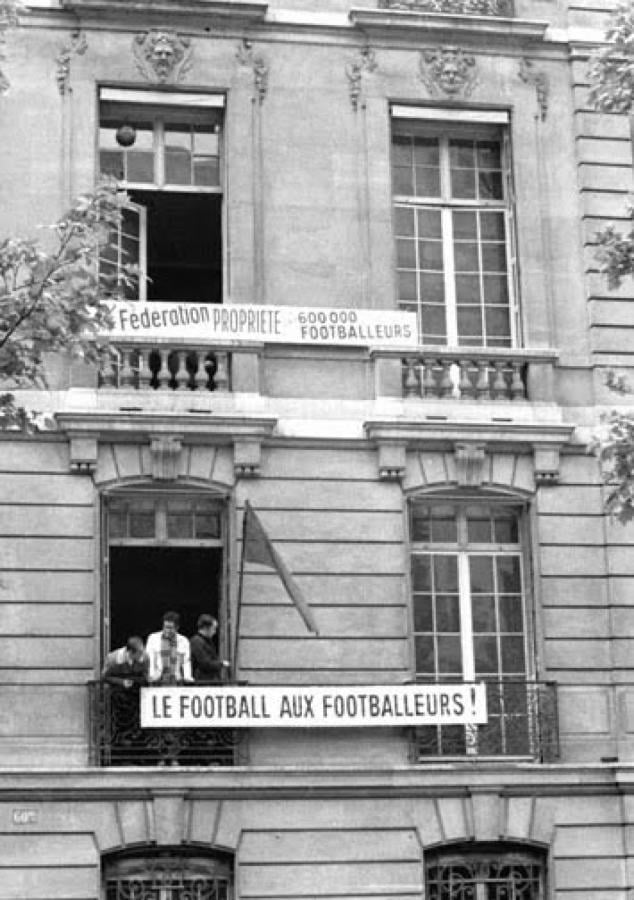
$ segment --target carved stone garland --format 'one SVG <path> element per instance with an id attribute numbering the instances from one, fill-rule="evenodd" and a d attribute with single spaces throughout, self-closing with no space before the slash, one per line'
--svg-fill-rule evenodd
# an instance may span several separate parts
<path id="1" fill-rule="evenodd" d="M 364 47 L 359 52 L 358 56 L 346 64 L 346 76 L 348 80 L 350 97 L 352 108 L 356 112 L 359 106 L 360 99 L 362 88 L 362 77 L 364 72 L 372 72 L 376 70 L 377 64 L 374 51 L 369 47 Z"/>
<path id="2" fill-rule="evenodd" d="M 256 54 L 252 42 L 248 39 L 244 38 L 237 50 L 236 57 L 240 64 L 251 69 L 254 76 L 254 85 L 255 91 L 259 104 L 262 104 L 266 96 L 268 85 L 268 66 L 265 59 L 262 55 Z"/>
<path id="3" fill-rule="evenodd" d="M 475 56 L 466 52 L 459 47 L 452 45 L 437 48 L 428 48 L 421 51 L 420 60 L 420 77 L 432 95 L 445 94 L 451 96 L 463 95 L 468 97 L 475 85 L 477 76 Z"/>
<path id="4" fill-rule="evenodd" d="M 540 111 L 540 117 L 543 122 L 546 118 L 548 109 L 549 91 L 549 82 L 547 74 L 542 70 L 535 67 L 532 61 L 526 58 L 522 58 L 520 62 L 519 72 L 519 76 L 524 83 L 534 85 L 536 90 L 537 100 Z"/>
<path id="5" fill-rule="evenodd" d="M 191 40 L 174 32 L 153 29 L 147 32 L 136 35 L 133 41 L 133 52 L 139 72 L 149 81 L 157 81 L 163 84 L 181 82 L 190 70 L 192 54 Z"/>
<path id="6" fill-rule="evenodd" d="M 84 33 L 78 29 L 71 34 L 70 40 L 62 47 L 56 59 L 57 66 L 56 71 L 56 80 L 60 94 L 63 96 L 69 91 L 70 87 L 71 63 L 73 56 L 82 56 L 86 51 L 88 46 L 86 38 Z"/>

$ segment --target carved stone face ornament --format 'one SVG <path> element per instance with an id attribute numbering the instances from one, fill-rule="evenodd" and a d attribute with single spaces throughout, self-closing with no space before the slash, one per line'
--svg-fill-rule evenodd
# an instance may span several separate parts
<path id="1" fill-rule="evenodd" d="M 189 38 L 182 38 L 174 32 L 153 30 L 137 35 L 134 40 L 133 49 L 138 68 L 148 80 L 157 80 L 162 83 L 170 81 L 177 81 L 185 75 L 190 65 L 191 49 Z"/>
<path id="2" fill-rule="evenodd" d="M 447 46 L 436 49 L 428 49 L 421 52 L 421 76 L 431 90 L 439 89 L 446 94 L 453 95 L 461 93 L 469 93 L 475 83 L 475 59 L 473 55 L 467 54 L 460 48 L 456 46 Z"/>

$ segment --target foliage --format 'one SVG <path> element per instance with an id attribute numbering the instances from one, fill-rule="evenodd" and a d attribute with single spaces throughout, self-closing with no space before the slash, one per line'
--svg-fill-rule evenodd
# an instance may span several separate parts
<path id="1" fill-rule="evenodd" d="M 634 5 L 628 2 L 618 6 L 606 32 L 607 46 L 596 55 L 589 69 L 590 86 L 589 100 L 598 111 L 609 113 L 631 114 L 634 108 Z M 610 289 L 617 288 L 625 277 L 634 273 L 634 228 L 626 234 L 617 231 L 611 224 L 596 235 L 598 245 L 597 256 L 601 264 L 601 272 L 606 275 Z M 633 210 L 630 206 L 630 219 Z"/>
<path id="2" fill-rule="evenodd" d="M 114 182 L 102 181 L 93 193 L 80 196 L 70 210 L 50 228 L 45 240 L 9 238 L 0 241 L 0 382 L 9 387 L 44 387 L 46 383 L 44 361 L 48 353 L 64 352 L 89 363 L 97 361 L 103 340 L 112 323 L 106 287 L 99 275 L 98 257 L 121 220 L 121 206 L 125 196 L 118 193 Z M 33 415 L 15 405 L 11 394 L 0 395 L 0 427 L 24 427 L 33 422 Z M 125 266 L 123 276 L 125 283 L 134 278 L 134 266 Z"/>

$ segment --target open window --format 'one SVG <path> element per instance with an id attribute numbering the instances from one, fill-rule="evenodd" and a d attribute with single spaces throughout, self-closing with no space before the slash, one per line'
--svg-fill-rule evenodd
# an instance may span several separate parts
<path id="1" fill-rule="evenodd" d="M 130 635 L 139 635 L 145 640 L 149 633 L 160 630 L 164 611 L 173 610 L 179 613 L 181 621 L 180 631 L 188 638 L 195 633 L 198 616 L 203 613 L 212 614 L 219 622 L 218 640 L 223 658 L 229 658 L 227 613 L 226 615 L 224 511 L 221 501 L 207 495 L 187 492 L 158 492 L 149 490 L 113 494 L 104 498 L 104 533 L 106 565 L 105 575 L 104 652 L 123 646 Z"/>
<path id="2" fill-rule="evenodd" d="M 129 195 L 131 202 L 124 214 L 121 228 L 102 262 L 102 271 L 113 294 L 126 300 L 223 302 L 222 186 L 222 135 L 224 96 L 211 94 L 185 94 L 102 88 L 100 94 L 99 156 L 101 173 L 113 177 Z M 139 279 L 134 284 L 125 284 L 121 276 L 122 263 L 139 265 Z"/>
<path id="3" fill-rule="evenodd" d="M 398 302 L 401 308 L 417 313 L 420 339 L 423 344 L 482 347 L 511 347 L 519 345 L 511 167 L 508 114 L 504 111 L 448 110 L 396 106 L 392 107 L 392 171 Z"/>

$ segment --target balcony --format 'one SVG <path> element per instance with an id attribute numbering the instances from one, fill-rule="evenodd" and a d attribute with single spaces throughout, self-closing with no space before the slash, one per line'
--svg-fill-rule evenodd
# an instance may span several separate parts
<path id="1" fill-rule="evenodd" d="M 435 346 L 421 346 L 415 355 L 404 358 L 394 351 L 379 350 L 374 353 L 377 396 L 399 396 L 406 399 L 491 402 L 554 402 L 553 374 L 557 356 L 556 351 L 497 348 L 451 348 Z"/>
<path id="2" fill-rule="evenodd" d="M 90 765 L 102 767 L 131 766 L 213 766 L 226 767 L 246 764 L 246 729 L 181 728 L 175 729 L 141 728 L 139 716 L 140 701 L 138 689 L 124 689 L 110 686 L 100 681 L 88 682 L 90 750 Z"/>
<path id="3" fill-rule="evenodd" d="M 412 761 L 422 762 L 434 757 L 450 758 L 468 761 L 490 758 L 510 757 L 537 762 L 551 762 L 559 757 L 558 715 L 556 685 L 552 682 L 529 682 L 516 680 L 486 681 L 488 721 L 486 725 L 426 726 L 415 730 L 412 746 Z"/>

